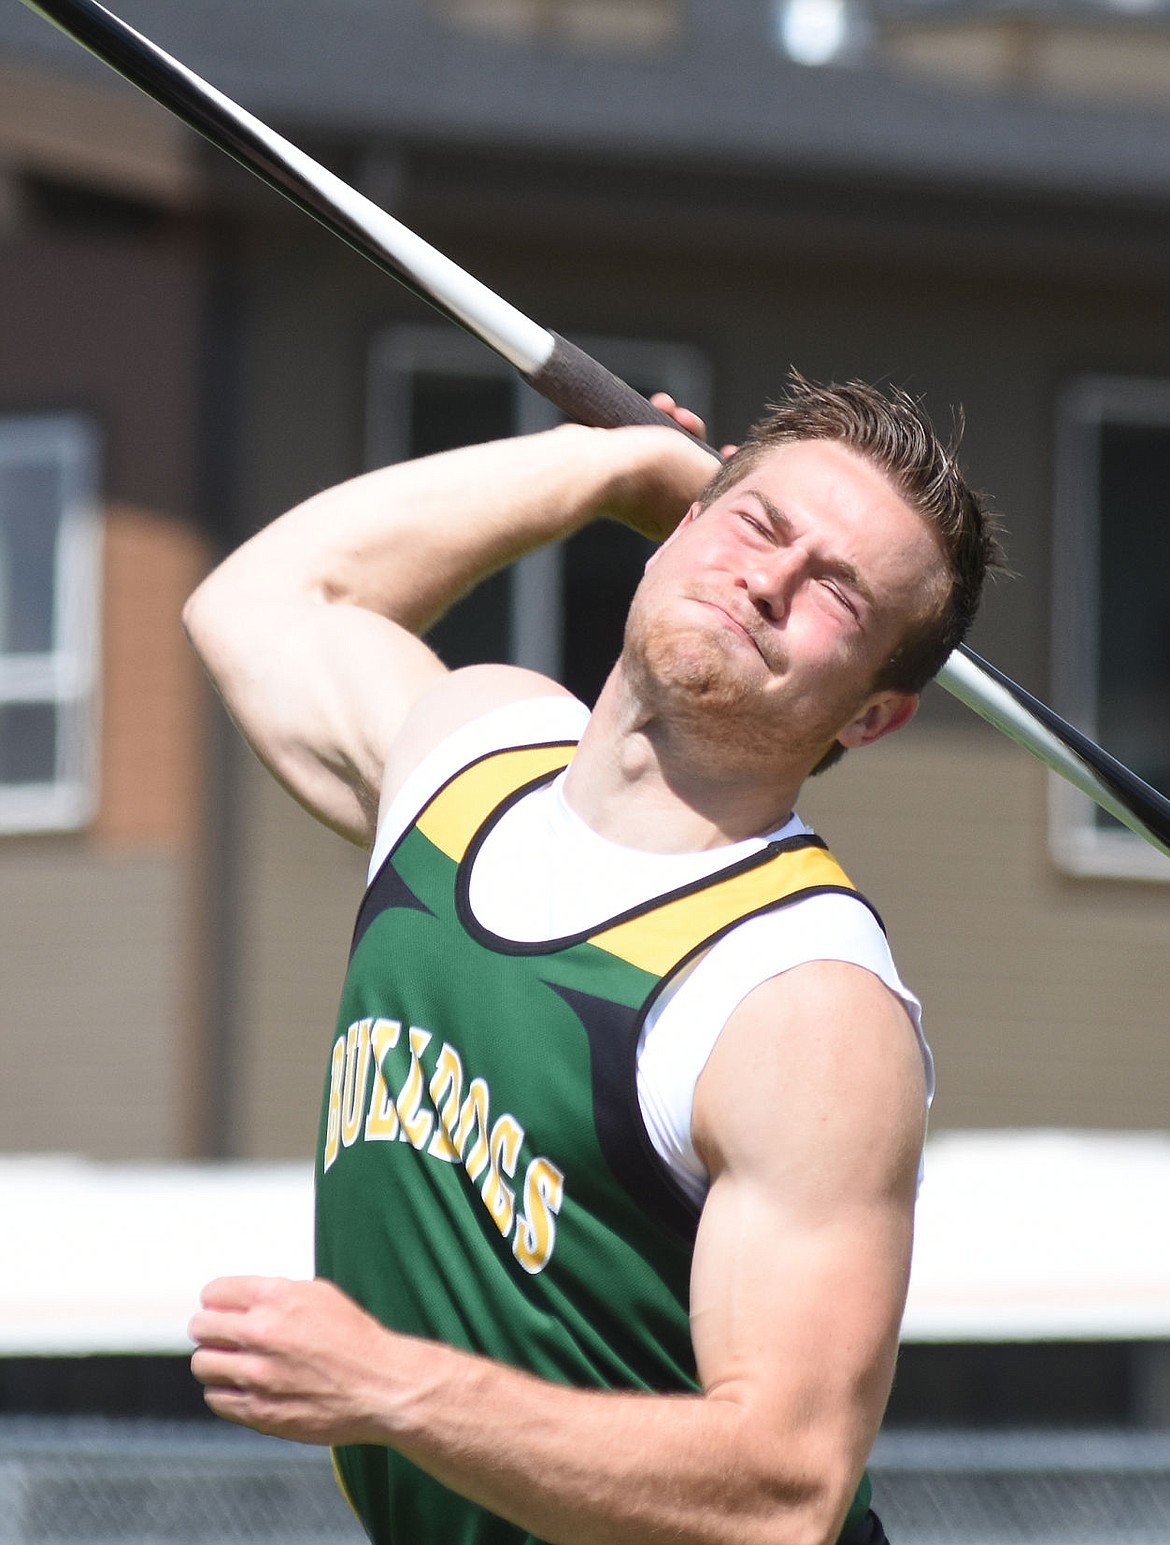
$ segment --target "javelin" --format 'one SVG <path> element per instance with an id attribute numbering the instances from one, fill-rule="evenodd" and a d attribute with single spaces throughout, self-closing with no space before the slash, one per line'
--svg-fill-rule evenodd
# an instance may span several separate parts
<path id="1" fill-rule="evenodd" d="M 530 319 L 369 200 L 93 0 L 22 0 L 194 130 L 265 181 L 411 291 L 508 361 L 536 391 L 577 422 L 604 428 L 643 423 L 677 425 L 632 388 L 570 342 Z M 1099 746 L 964 645 L 953 652 L 937 676 L 940 685 L 1161 852 L 1170 856 L 1170 801 Z"/>

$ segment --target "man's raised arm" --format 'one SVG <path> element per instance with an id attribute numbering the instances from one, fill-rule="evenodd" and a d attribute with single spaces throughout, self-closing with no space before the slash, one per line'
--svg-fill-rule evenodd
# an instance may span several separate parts
<path id="1" fill-rule="evenodd" d="M 569 425 L 550 432 L 460 450 L 375 471 L 315 496 L 278 519 L 228 557 L 196 590 L 183 613 L 188 635 L 241 731 L 268 768 L 316 817 L 357 843 L 371 842 L 387 757 L 409 711 L 448 674 L 419 636 L 476 583 L 537 546 L 569 535 L 604 512 L 659 538 L 669 532 L 715 469 L 710 456 L 672 430 L 635 428 L 601 432 Z M 475 711 L 549 686 L 533 674 L 504 669 L 476 683 Z M 454 692 L 451 714 L 472 712 Z"/>

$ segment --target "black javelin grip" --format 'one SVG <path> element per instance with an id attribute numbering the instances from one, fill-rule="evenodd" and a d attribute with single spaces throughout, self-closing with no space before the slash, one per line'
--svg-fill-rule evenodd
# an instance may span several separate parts
<path id="1" fill-rule="evenodd" d="M 614 375 L 574 344 L 554 333 L 554 349 L 546 363 L 525 377 L 537 392 L 575 421 L 594 427 L 613 428 L 642 424 L 653 425 L 665 424 L 677 429 L 681 427 L 620 378 Z"/>

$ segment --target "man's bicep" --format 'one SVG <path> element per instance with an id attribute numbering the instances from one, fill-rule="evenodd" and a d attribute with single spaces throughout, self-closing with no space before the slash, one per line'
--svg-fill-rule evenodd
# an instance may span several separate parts
<path id="1" fill-rule="evenodd" d="M 868 1455 L 888 1394 L 909 1270 L 915 1182 L 924 1121 L 924 1075 L 915 1035 L 902 1006 L 877 979 L 856 966 L 822 963 L 797 968 L 755 990 L 725 1026 L 696 1092 L 695 1137 L 713 1180 L 699 1229 L 692 1280 L 692 1328 L 700 1378 L 708 1395 L 751 1404 L 761 1437 L 820 1490 L 828 1511 L 843 1513 Z"/>
<path id="2" fill-rule="evenodd" d="M 265 765 L 310 812 L 351 839 L 363 843 L 371 834 L 387 749 L 413 704 L 448 673 L 427 645 L 387 619 L 357 608 L 281 594 L 242 594 L 216 572 L 195 592 L 184 611 L 184 623 L 194 646 L 238 727 Z"/>

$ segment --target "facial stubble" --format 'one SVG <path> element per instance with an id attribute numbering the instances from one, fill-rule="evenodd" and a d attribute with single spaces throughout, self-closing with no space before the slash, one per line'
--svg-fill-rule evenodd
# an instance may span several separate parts
<path id="1" fill-rule="evenodd" d="M 777 768 L 812 767 L 832 744 L 845 717 L 808 711 L 808 702 L 780 689 L 786 664 L 778 639 L 757 640 L 749 631 L 747 638 L 729 622 L 721 626 L 694 604 L 692 618 L 674 607 L 674 615 L 656 615 L 639 591 L 627 617 L 622 666 L 636 704 L 659 735 L 686 741 L 695 757 L 708 766 L 721 763 L 730 769 L 758 763 Z"/>

